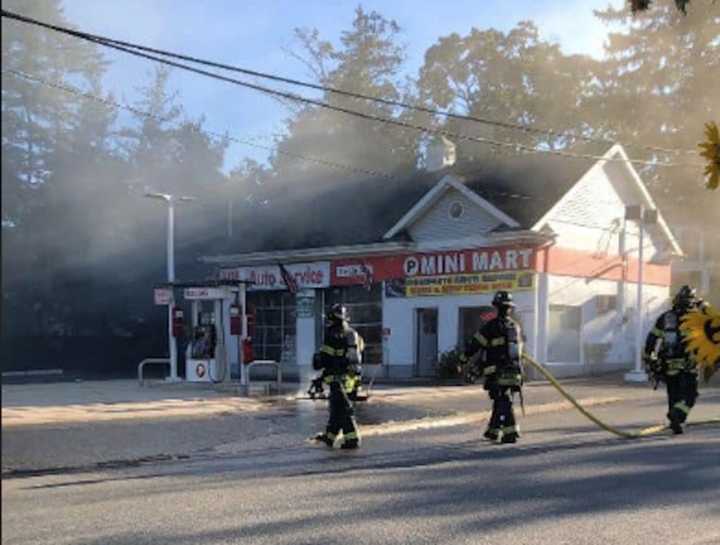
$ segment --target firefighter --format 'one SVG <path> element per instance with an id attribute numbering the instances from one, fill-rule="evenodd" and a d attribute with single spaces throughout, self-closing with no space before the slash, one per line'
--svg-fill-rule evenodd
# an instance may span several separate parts
<path id="1" fill-rule="evenodd" d="M 685 284 L 673 298 L 672 308 L 659 316 L 654 327 L 647 336 L 644 353 L 646 370 L 656 386 L 660 381 L 666 384 L 668 400 L 668 410 L 667 417 L 674 435 L 683 433 L 683 425 L 698 396 L 698 382 L 696 365 L 688 352 L 680 330 L 681 319 L 689 311 L 703 307 L 705 303 L 697 297 L 695 290 Z"/>
<path id="2" fill-rule="evenodd" d="M 484 387 L 493 403 L 491 417 L 484 437 L 492 441 L 503 443 L 515 443 L 519 437 L 519 427 L 516 422 L 513 409 L 513 394 L 521 392 L 522 382 L 522 365 L 521 361 L 522 337 L 520 326 L 511 316 L 514 306 L 512 295 L 506 291 L 497 291 L 491 304 L 497 309 L 497 316 L 483 325 L 468 343 L 465 353 L 461 357 L 463 363 L 469 362 L 471 366 L 474 361 L 480 375 L 484 377 Z"/>
<path id="3" fill-rule="evenodd" d="M 349 318 L 345 306 L 336 304 L 331 307 L 327 317 L 325 343 L 313 359 L 313 368 L 322 371 L 323 382 L 329 386 L 329 420 L 325 432 L 317 435 L 314 439 L 332 447 L 341 430 L 343 435 L 342 449 L 357 449 L 360 444 L 360 436 L 354 414 L 353 404 L 349 396 L 356 388 L 361 375 L 361 361 L 364 342 L 362 338 L 349 324 Z"/>

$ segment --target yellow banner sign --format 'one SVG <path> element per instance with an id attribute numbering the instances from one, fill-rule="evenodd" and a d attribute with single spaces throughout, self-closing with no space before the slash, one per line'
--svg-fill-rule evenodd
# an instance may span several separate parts
<path id="1" fill-rule="evenodd" d="M 386 295 L 390 297 L 409 297 L 455 295 L 489 293 L 501 290 L 511 291 L 530 290 L 534 285 L 534 273 L 529 271 L 515 272 L 452 275 L 397 279 L 386 282 Z"/>

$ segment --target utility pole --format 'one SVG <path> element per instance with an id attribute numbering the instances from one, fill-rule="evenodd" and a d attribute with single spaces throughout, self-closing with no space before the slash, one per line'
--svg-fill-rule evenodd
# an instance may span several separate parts
<path id="1" fill-rule="evenodd" d="M 173 285 L 175 281 L 174 238 L 174 206 L 176 201 L 186 202 L 195 200 L 195 198 L 186 196 L 178 197 L 174 197 L 173 195 L 153 192 L 146 192 L 145 197 L 162 200 L 166 203 L 168 208 L 167 229 L 167 280 L 171 287 L 171 297 L 168 306 L 168 332 L 170 371 L 169 382 L 178 382 L 177 347 L 177 340 L 173 333 L 173 311 L 175 304 L 175 298 Z"/>
<path id="2" fill-rule="evenodd" d="M 626 207 L 626 220 L 636 220 L 639 229 L 638 244 L 638 270 L 636 304 L 636 329 L 635 364 L 633 370 L 625 374 L 625 382 L 646 382 L 648 378 L 644 368 L 643 357 L 644 345 L 643 324 L 644 326 L 643 311 L 644 256 L 644 248 L 645 226 L 654 225 L 657 221 L 657 209 L 646 209 L 641 205 Z"/>

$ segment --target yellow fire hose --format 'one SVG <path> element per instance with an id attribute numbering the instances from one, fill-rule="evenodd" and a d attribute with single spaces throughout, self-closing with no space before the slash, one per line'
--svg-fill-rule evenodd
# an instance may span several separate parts
<path id="1" fill-rule="evenodd" d="M 668 425 L 656 425 L 633 432 L 620 430 L 604 422 L 587 410 L 569 393 L 565 390 L 553 375 L 538 362 L 528 355 L 523 355 L 523 358 L 542 374 L 558 391 L 565 398 L 582 414 L 598 426 L 606 431 L 619 437 L 630 439 L 634 439 L 656 434 L 668 429 Z M 690 423 L 687 425 L 720 424 L 720 418 L 714 418 L 712 419 Z"/>

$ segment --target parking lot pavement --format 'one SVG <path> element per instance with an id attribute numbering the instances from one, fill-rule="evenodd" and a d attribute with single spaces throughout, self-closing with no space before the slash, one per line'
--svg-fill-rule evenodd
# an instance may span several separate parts
<path id="1" fill-rule="evenodd" d="M 282 395 L 243 398 L 207 385 L 169 384 L 157 383 L 141 388 L 134 380 L 44 384 L 3 385 L 2 430 L 2 472 L 76 467 L 102 463 L 128 463 L 141 459 L 179 456 L 216 449 L 232 452 L 255 446 L 296 444 L 324 427 L 327 416 L 326 402 L 302 400 L 302 389 L 296 384 Z M 366 437 L 376 437 L 421 430 L 481 423 L 488 418 L 489 402 L 481 386 L 412 386 L 388 385 L 374 389 L 368 402 L 358 404 L 358 419 Z M 587 406 L 606 406 L 630 400 L 663 403 L 664 393 L 642 385 L 625 385 L 620 376 L 564 380 L 568 389 Z M 547 383 L 534 382 L 527 385 L 525 392 L 528 416 L 570 410 L 570 405 Z M 710 390 L 717 389 L 717 380 Z"/>

